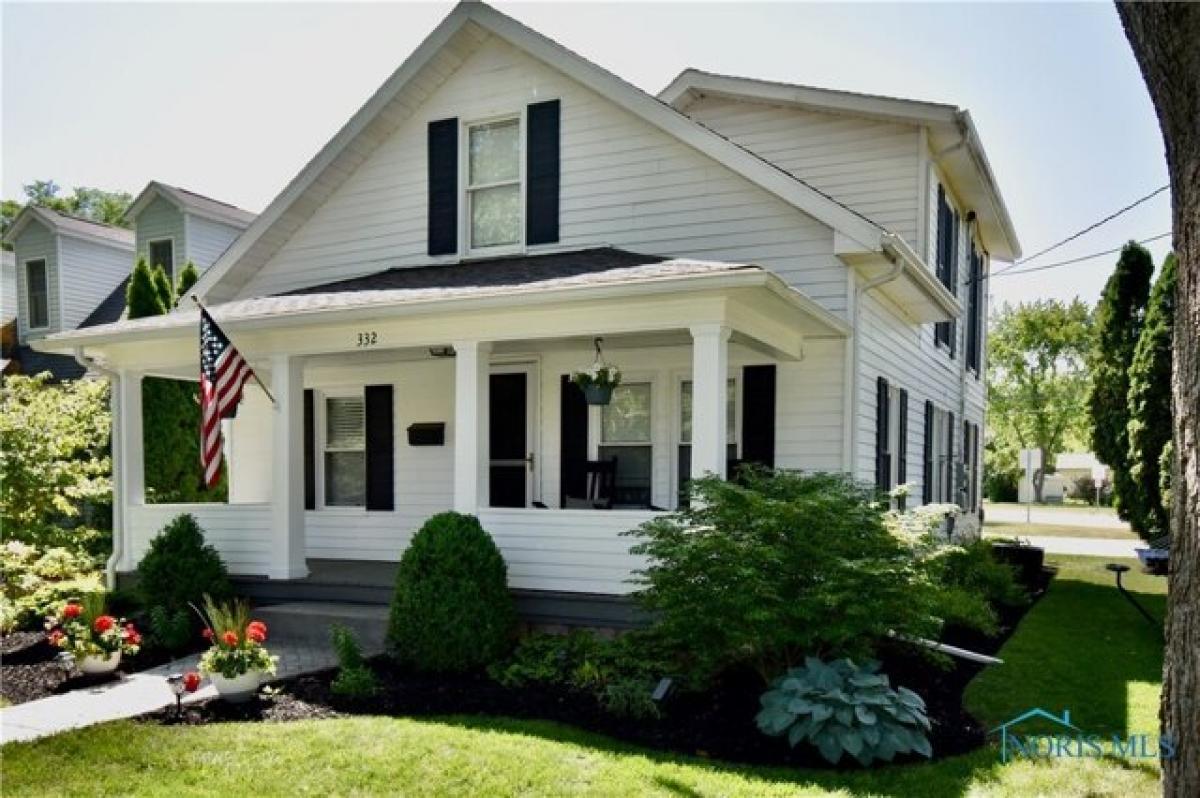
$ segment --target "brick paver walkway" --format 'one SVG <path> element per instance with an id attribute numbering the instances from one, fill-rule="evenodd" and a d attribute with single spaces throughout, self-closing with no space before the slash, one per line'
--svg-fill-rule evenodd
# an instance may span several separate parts
<path id="1" fill-rule="evenodd" d="M 174 696 L 164 679 L 167 675 L 196 669 L 198 654 L 153 669 L 125 676 L 117 681 L 89 689 L 78 690 L 33 701 L 0 710 L 0 743 L 23 741 L 95 724 L 144 714 L 174 703 Z M 280 658 L 276 678 L 286 678 L 330 667 L 337 663 L 328 643 L 317 645 L 309 641 L 275 638 L 270 643 L 269 650 Z M 186 703 L 216 696 L 215 689 L 206 681 L 197 692 L 184 699 Z"/>

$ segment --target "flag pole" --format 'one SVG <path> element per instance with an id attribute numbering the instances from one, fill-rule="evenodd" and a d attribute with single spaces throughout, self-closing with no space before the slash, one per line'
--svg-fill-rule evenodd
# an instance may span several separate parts
<path id="1" fill-rule="evenodd" d="M 251 367 L 250 372 L 255 381 L 274 406 L 278 406 L 276 401 L 273 395 L 257 374 L 256 370 Z M 193 293 L 189 295 L 192 300 L 203 312 L 207 313 L 208 309 L 203 305 L 196 295 Z"/>

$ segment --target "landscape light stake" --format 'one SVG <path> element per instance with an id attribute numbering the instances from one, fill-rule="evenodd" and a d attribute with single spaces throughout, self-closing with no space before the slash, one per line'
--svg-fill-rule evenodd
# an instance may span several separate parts
<path id="1" fill-rule="evenodd" d="M 1138 611 L 1156 631 L 1160 638 L 1165 639 L 1161 622 L 1154 619 L 1150 614 L 1133 596 L 1122 584 L 1122 575 L 1131 569 L 1127 565 L 1115 563 L 1106 564 L 1106 569 L 1114 573 L 1116 578 L 1116 586 L 1118 590 Z"/>
<path id="2" fill-rule="evenodd" d="M 176 702 L 176 719 L 182 719 L 182 697 L 185 690 L 184 677 L 181 673 L 172 673 L 165 678 L 175 698 Z"/>

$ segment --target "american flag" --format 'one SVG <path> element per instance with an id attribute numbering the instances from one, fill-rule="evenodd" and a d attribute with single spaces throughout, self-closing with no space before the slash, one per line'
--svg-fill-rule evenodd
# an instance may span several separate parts
<path id="1" fill-rule="evenodd" d="M 201 458 L 204 486 L 210 490 L 219 482 L 222 451 L 221 419 L 235 417 L 245 382 L 253 376 L 251 368 L 205 309 L 201 309 L 200 335 L 201 397 L 202 420 L 201 429 Z"/>

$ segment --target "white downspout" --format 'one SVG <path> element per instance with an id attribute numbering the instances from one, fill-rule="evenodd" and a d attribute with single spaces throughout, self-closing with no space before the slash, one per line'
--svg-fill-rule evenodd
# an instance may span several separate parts
<path id="1" fill-rule="evenodd" d="M 121 413 L 121 389 L 119 373 L 103 366 L 95 359 L 87 356 L 82 347 L 76 347 L 73 354 L 75 361 L 89 371 L 95 371 L 105 376 L 110 381 L 110 412 L 111 416 L 110 439 L 113 466 L 112 481 L 112 552 L 105 565 L 105 579 L 107 588 L 111 591 L 116 589 L 116 567 L 123 553 L 124 532 L 123 503 L 125 494 L 121 487 L 124 479 L 123 470 L 116 467 L 118 463 L 124 463 L 121 438 L 116 429 Z"/>
<path id="2" fill-rule="evenodd" d="M 850 455 L 847 471 L 853 476 L 858 453 L 859 435 L 858 417 L 855 411 L 859 399 L 861 334 L 861 298 L 865 293 L 895 280 L 902 274 L 904 265 L 901 259 L 885 251 L 885 257 L 892 261 L 892 266 L 887 272 L 861 285 L 856 285 L 852 299 L 851 359 L 850 393 L 851 397 L 848 403 L 852 413 L 852 419 L 850 427 Z"/>

